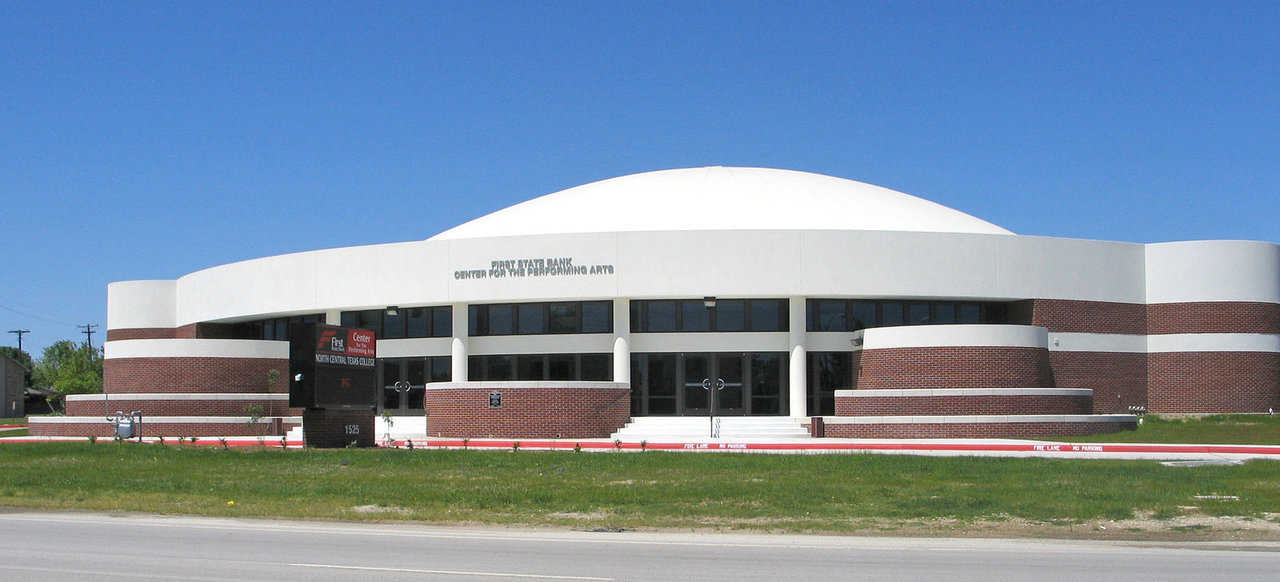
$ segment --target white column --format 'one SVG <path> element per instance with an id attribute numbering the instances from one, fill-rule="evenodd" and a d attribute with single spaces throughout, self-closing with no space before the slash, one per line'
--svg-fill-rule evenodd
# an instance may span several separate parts
<path id="1" fill-rule="evenodd" d="M 807 320 L 806 315 L 806 301 L 804 297 L 791 297 L 789 301 L 789 348 L 790 354 L 789 373 L 789 402 L 790 416 L 796 418 L 808 417 L 807 402 L 807 354 L 805 345 Z"/>
<path id="2" fill-rule="evenodd" d="M 325 313 L 325 323 L 329 325 L 341 325 L 341 310 L 327 310 Z"/>
<path id="3" fill-rule="evenodd" d="M 629 345 L 630 339 L 629 300 L 618 298 L 613 301 L 613 327 L 615 340 L 613 346 L 613 372 L 614 382 L 623 383 L 630 383 L 630 350 Z"/>
<path id="4" fill-rule="evenodd" d="M 452 304 L 452 329 L 451 352 L 451 382 L 463 382 L 468 381 L 468 348 L 467 343 L 469 318 L 468 320 L 468 305 L 461 303 Z"/>

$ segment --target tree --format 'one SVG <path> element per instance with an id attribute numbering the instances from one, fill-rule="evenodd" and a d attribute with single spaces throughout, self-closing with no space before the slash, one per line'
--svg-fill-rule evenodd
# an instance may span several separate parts
<path id="1" fill-rule="evenodd" d="M 73 394 L 99 393 L 102 391 L 103 361 L 102 353 L 99 349 L 91 347 L 86 343 L 77 344 L 69 340 L 62 340 L 47 347 L 43 352 L 42 357 L 35 367 L 33 378 L 36 385 L 53 389 L 62 395 Z"/>
<path id="2" fill-rule="evenodd" d="M 24 375 L 24 386 L 30 386 L 35 366 L 30 355 L 23 350 L 8 346 L 0 346 L 0 354 L 7 356 L 16 361 L 28 370 Z"/>

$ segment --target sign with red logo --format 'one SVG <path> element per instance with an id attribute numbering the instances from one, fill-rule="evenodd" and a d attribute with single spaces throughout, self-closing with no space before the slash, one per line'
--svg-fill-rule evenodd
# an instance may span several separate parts
<path id="1" fill-rule="evenodd" d="M 373 331 L 332 326 L 317 326 L 315 353 L 315 360 L 317 364 L 347 366 L 372 367 L 376 366 L 376 338 Z"/>

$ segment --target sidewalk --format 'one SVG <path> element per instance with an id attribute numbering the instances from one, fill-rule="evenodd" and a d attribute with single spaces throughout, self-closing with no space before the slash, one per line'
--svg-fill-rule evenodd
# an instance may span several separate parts
<path id="1" fill-rule="evenodd" d="M 408 449 L 439 449 L 514 450 L 529 451 L 639 452 L 647 451 L 760 453 L 773 454 L 905 454 L 935 456 L 1037 457 L 1044 458 L 1239 461 L 1254 459 L 1280 460 L 1280 445 L 1157 444 L 1117 443 L 1100 444 L 998 439 L 755 439 L 748 441 L 721 439 L 677 440 L 666 442 L 624 442 L 605 439 L 458 439 L 427 438 L 378 442 L 380 447 Z M 196 437 L 195 442 L 187 441 L 181 446 L 218 446 L 235 447 L 302 448 L 302 441 L 273 437 L 229 436 L 225 437 Z M 45 437 L 23 436 L 0 438 L 0 443 L 84 442 L 86 437 Z M 143 443 L 159 443 L 158 437 L 145 437 Z M 98 438 L 97 443 L 113 443 L 112 438 Z M 176 438 L 165 438 L 164 443 L 178 445 Z"/>

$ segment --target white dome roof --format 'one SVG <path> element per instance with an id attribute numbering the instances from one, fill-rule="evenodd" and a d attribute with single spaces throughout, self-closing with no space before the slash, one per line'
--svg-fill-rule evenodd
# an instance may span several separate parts
<path id="1" fill-rule="evenodd" d="M 717 166 L 647 172 L 598 181 L 546 195 L 488 214 L 436 235 L 432 240 L 566 233 L 690 230 L 868 230 L 1014 234 L 1006 229 L 964 213 L 914 196 L 857 181 L 804 172 L 773 169 Z"/>

